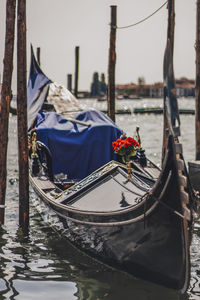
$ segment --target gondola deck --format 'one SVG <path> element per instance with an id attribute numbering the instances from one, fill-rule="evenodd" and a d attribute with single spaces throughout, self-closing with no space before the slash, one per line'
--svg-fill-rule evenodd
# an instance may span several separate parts
<path id="1" fill-rule="evenodd" d="M 32 180 L 39 190 L 40 190 L 47 194 L 57 203 L 68 205 L 84 210 L 93 211 L 106 211 L 110 212 L 121 209 L 128 206 L 138 204 L 138 200 L 152 187 L 155 182 L 155 180 L 145 174 L 137 172 L 138 176 L 132 175 L 131 179 L 127 181 L 127 172 L 124 171 L 125 166 L 115 161 L 110 162 L 87 177 L 64 190 L 60 189 L 57 185 L 53 183 L 44 176 L 32 177 Z M 107 199 L 107 193 L 110 193 L 109 202 Z M 143 180 L 146 176 L 146 182 Z"/>

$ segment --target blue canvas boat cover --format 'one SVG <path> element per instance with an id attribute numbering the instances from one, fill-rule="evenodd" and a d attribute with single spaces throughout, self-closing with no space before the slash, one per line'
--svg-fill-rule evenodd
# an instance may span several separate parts
<path id="1" fill-rule="evenodd" d="M 68 178 L 80 180 L 91 173 L 95 170 L 116 157 L 111 143 L 121 136 L 122 132 L 110 118 L 103 113 L 95 110 L 87 110 L 76 115 L 75 119 L 90 123 L 91 127 L 81 124 L 71 122 L 61 115 L 54 112 L 47 112 L 49 113 L 40 112 L 38 115 L 36 129 L 37 135 L 37 139 L 45 144 L 49 149 L 52 155 L 53 173 L 55 175 L 61 173 L 67 174 Z"/>

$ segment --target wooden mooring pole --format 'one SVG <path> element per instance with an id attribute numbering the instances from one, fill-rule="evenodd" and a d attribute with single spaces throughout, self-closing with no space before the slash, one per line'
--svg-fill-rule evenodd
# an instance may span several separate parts
<path id="1" fill-rule="evenodd" d="M 111 6 L 111 15 L 110 34 L 110 42 L 109 55 L 108 74 L 108 115 L 115 123 L 115 73 L 116 55 L 116 49 L 115 51 L 116 45 L 116 35 L 117 15 L 117 7 L 115 6 Z"/>
<path id="2" fill-rule="evenodd" d="M 169 38 L 170 42 L 172 59 L 173 61 L 174 43 L 174 36 L 175 18 L 175 5 L 174 0 L 168 0 L 168 20 L 167 37 L 167 41 Z M 164 92 L 163 114 L 163 137 L 162 156 L 162 161 L 163 161 L 165 154 L 167 146 L 167 141 L 168 141 L 166 133 L 166 131 L 168 127 L 168 125 L 166 113 L 166 96 Z"/>
<path id="3" fill-rule="evenodd" d="M 7 155 L 8 135 L 9 115 L 11 96 L 11 87 L 13 67 L 14 38 L 15 28 L 15 18 L 16 0 L 7 0 L 6 9 L 6 27 L 5 46 L 4 61 L 3 80 L 1 92 L 0 111 L 0 225 L 4 224 L 5 206 L 6 185 L 7 173 Z"/>
<path id="4" fill-rule="evenodd" d="M 72 74 L 68 74 L 67 77 L 67 88 L 71 93 L 72 89 Z"/>
<path id="5" fill-rule="evenodd" d="M 19 224 L 25 234 L 28 230 L 29 222 L 29 184 L 28 161 L 28 147 L 27 124 L 27 89 L 26 74 L 27 70 L 26 65 L 26 0 L 18 0 L 17 30 L 17 106 L 18 128 L 18 151 L 19 173 Z"/>
<path id="6" fill-rule="evenodd" d="M 40 52 L 40 47 L 37 47 L 37 61 L 40 67 L 41 64 L 40 57 L 41 50 Z"/>
<path id="7" fill-rule="evenodd" d="M 195 98 L 196 102 L 195 117 L 195 124 L 196 144 L 196 160 L 200 160 L 200 0 L 197 0 L 197 4 L 196 23 L 196 83 Z"/>
<path id="8" fill-rule="evenodd" d="M 74 94 L 77 99 L 78 97 L 78 87 L 79 71 L 79 46 L 76 46 L 75 49 L 75 72 L 74 81 L 75 79 L 74 86 Z"/>

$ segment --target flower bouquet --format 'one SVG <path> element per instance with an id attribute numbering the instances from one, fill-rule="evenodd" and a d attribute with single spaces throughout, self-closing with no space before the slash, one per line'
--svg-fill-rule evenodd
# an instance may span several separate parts
<path id="1" fill-rule="evenodd" d="M 140 145 L 135 139 L 131 137 L 126 137 L 128 138 L 120 138 L 113 142 L 112 145 L 116 153 L 122 157 L 122 161 L 125 163 L 129 161 L 130 161 L 131 157 L 135 156 L 137 152 L 137 148 L 138 150 L 140 147 Z"/>

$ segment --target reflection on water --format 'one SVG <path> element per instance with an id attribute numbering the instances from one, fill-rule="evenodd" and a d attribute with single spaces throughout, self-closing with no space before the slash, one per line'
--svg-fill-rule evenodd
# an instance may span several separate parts
<path id="1" fill-rule="evenodd" d="M 21 300 L 44 299 L 65 299 L 69 300 L 73 299 L 90 300 L 105 299 L 112 300 L 131 299 L 144 300 L 148 299 L 152 300 L 163 299 L 170 300 L 177 299 L 200 299 L 200 223 L 196 221 L 193 241 L 191 251 L 191 259 L 192 263 L 191 274 L 191 286 L 188 292 L 183 295 L 171 290 L 133 278 L 123 273 L 111 269 L 97 262 L 74 248 L 66 239 L 62 237 L 62 227 L 56 219 L 57 231 L 54 231 L 42 218 L 35 207 L 38 203 L 34 193 L 30 191 L 31 204 L 30 213 L 30 231 L 28 237 L 23 237 L 18 228 L 18 183 L 16 133 L 16 117 L 11 117 L 10 121 L 8 171 L 8 180 L 6 204 L 7 204 L 5 225 L 0 231 L 0 299 L 17 299 Z M 162 143 L 162 116 L 158 115 L 117 115 L 117 122 L 119 126 L 125 128 L 128 134 L 134 134 L 136 125 L 139 125 L 141 129 L 141 136 L 146 152 L 155 163 L 160 163 L 160 151 Z M 186 160 L 194 159 L 194 132 L 193 128 L 194 116 L 181 116 L 182 126 L 182 141 Z M 45 217 L 42 206 L 40 206 L 40 212 Z M 92 101 L 80 101 L 85 105 Z M 128 100 L 125 105 L 132 105 Z M 140 101 L 140 106 L 143 100 Z"/>
<path id="2" fill-rule="evenodd" d="M 0 287 L 2 299 L 42 299 L 55 299 L 59 296 L 60 299 L 79 299 L 83 300 L 104 299 L 114 300 L 129 299 L 148 299 L 152 300 L 161 299 L 189 299 L 187 295 L 180 296 L 177 292 L 139 280 L 133 278 L 127 275 L 108 268 L 85 255 L 76 249 L 56 232 L 45 224 L 35 209 L 31 207 L 32 214 L 31 219 L 29 237 L 23 238 L 20 232 L 16 230 L 15 234 L 4 229 L 1 233 L 1 249 L 0 253 L 1 259 L 1 276 Z"/>

